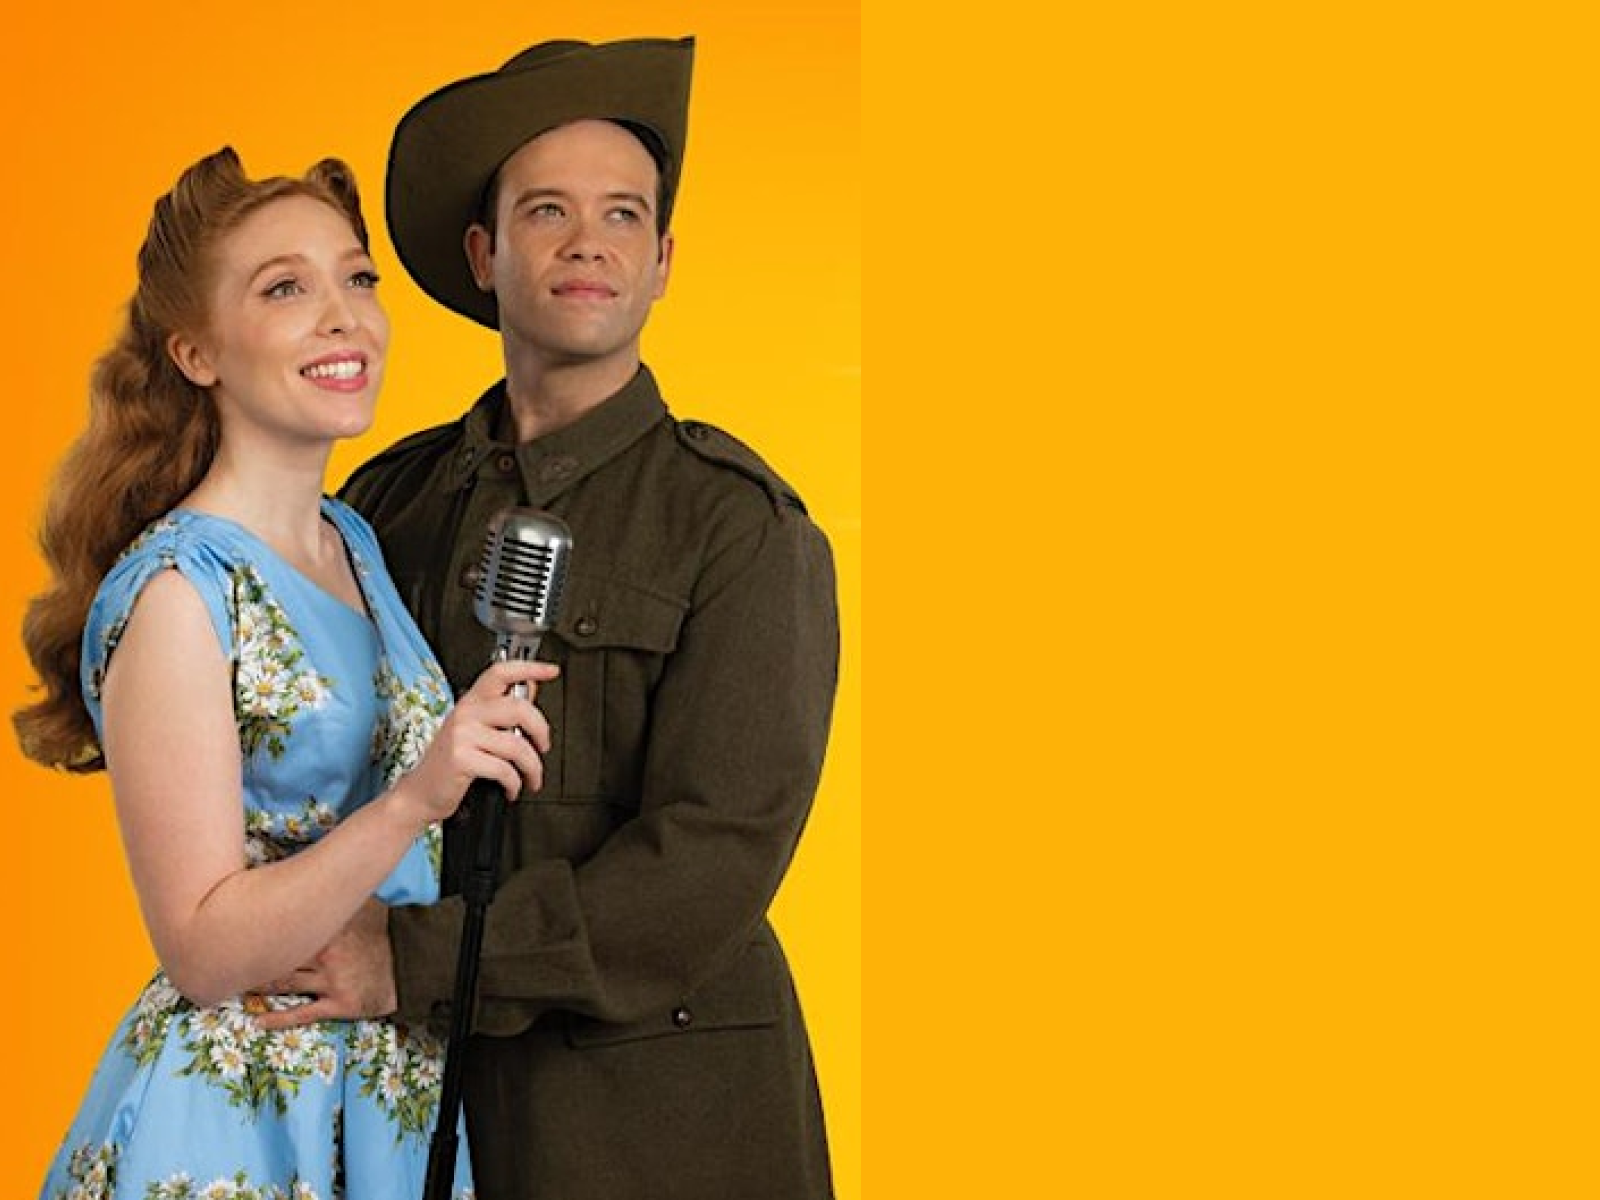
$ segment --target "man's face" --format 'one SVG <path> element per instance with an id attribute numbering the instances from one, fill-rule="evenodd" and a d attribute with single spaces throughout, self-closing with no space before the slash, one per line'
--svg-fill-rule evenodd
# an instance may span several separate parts
<path id="1" fill-rule="evenodd" d="M 528 352 L 544 367 L 613 361 L 622 368 L 638 364 L 640 334 L 654 301 L 664 294 L 670 267 L 672 239 L 656 234 L 657 167 L 639 139 L 612 122 L 587 120 L 555 128 L 524 144 L 501 168 L 495 202 L 495 234 L 476 224 L 467 231 L 465 246 L 476 281 L 496 295 L 508 356 Z"/>

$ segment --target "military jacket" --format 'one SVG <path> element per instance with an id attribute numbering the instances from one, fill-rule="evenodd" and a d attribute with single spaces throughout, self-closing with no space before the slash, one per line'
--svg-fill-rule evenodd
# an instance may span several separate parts
<path id="1" fill-rule="evenodd" d="M 488 520 L 508 504 L 546 509 L 568 522 L 574 543 L 561 613 L 539 650 L 563 671 L 536 696 L 554 731 L 542 790 L 510 807 L 500 886 L 486 920 L 477 1012 L 464 1083 L 470 1142 L 482 1200 L 527 1196 L 606 1200 L 808 1200 L 832 1195 L 821 1111 L 805 1028 L 783 952 L 765 916 L 799 840 L 819 780 L 837 679 L 838 621 L 831 549 L 796 494 L 754 453 L 718 428 L 673 418 L 644 366 L 629 385 L 572 425 L 521 446 L 495 439 L 506 418 L 503 381 L 458 421 L 407 438 L 358 469 L 341 494 L 374 524 L 395 582 L 460 693 L 493 657 L 494 637 L 472 613 Z M 449 1011 L 463 908 L 455 897 L 427 909 L 395 910 L 390 924 L 402 1018 L 437 1021 Z"/>

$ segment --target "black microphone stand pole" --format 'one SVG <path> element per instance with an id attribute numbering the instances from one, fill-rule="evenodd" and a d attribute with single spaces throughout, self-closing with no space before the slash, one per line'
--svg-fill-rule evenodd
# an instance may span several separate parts
<path id="1" fill-rule="evenodd" d="M 512 508 L 498 512 L 490 522 L 474 604 L 475 616 L 496 635 L 495 661 L 533 659 L 560 603 L 571 539 L 570 530 L 559 518 L 539 510 Z M 440 1107 L 425 1177 L 424 1200 L 449 1200 L 457 1156 L 464 1054 L 475 1007 L 485 916 L 494 893 L 508 801 L 500 785 L 479 779 L 470 786 L 465 801 L 469 806 L 469 865 L 461 880 L 465 909 L 441 1090 Z M 511 693 L 526 699 L 530 693 L 525 683 L 512 687 Z"/>
<path id="2" fill-rule="evenodd" d="M 450 1200 L 459 1142 L 457 1129 L 462 1099 L 463 1058 L 475 1003 L 486 912 L 494 895 L 507 800 L 501 784 L 480 778 L 468 790 L 470 861 L 461 883 L 465 907 L 437 1121 L 430 1147 L 423 1200 Z"/>

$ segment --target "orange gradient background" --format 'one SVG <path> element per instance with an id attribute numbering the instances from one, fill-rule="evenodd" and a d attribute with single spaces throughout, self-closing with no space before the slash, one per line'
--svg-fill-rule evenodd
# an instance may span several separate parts
<path id="1" fill-rule="evenodd" d="M 0 487 L 0 700 L 8 711 L 24 700 L 32 680 L 17 634 L 25 602 L 45 581 L 33 540 L 48 475 L 83 422 L 87 371 L 118 323 L 150 204 L 191 160 L 231 143 L 253 174 L 296 173 L 324 154 L 344 156 L 361 180 L 395 340 L 376 427 L 335 454 L 330 487 L 361 459 L 414 428 L 451 419 L 500 372 L 496 339 L 423 299 L 396 262 L 381 217 L 383 167 L 392 125 L 413 101 L 446 81 L 492 69 L 525 45 L 552 37 L 697 36 L 699 48 L 673 280 L 646 333 L 645 352 L 676 412 L 720 424 L 756 446 L 799 490 L 836 547 L 843 609 L 844 667 L 834 741 L 811 826 L 775 909 L 812 1027 L 842 1200 L 861 1196 L 860 473 L 860 41 L 858 5 L 850 0 L 722 5 L 649 0 L 598 0 L 563 16 L 535 6 L 363 0 L 330 5 L 291 0 L 234 9 L 152 0 L 135 6 L 46 6 L 12 18 L 0 54 L 0 97 L 13 118 L 0 200 L 0 258 L 12 283 L 0 297 L 8 354 L 8 465 Z M 12 897 L 1 934 L 10 982 L 0 995 L 12 1085 L 1 1090 L 0 1195 L 32 1196 L 113 1027 L 154 965 L 124 868 L 105 778 L 56 776 L 22 759 L 8 733 L 0 739 L 0 789 L 13 816 L 0 861 Z"/>
<path id="2" fill-rule="evenodd" d="M 806 494 L 840 551 L 847 663 L 837 737 L 815 821 L 779 905 L 821 1060 L 843 1200 L 1377 1200 L 1562 1200 L 1600 1195 L 1596 849 L 1600 842 L 1600 572 L 1595 571 L 1600 414 L 1599 20 L 1592 5 L 1148 0 L 1123 5 L 1004 0 L 945 11 L 909 4 L 592 2 L 569 24 L 517 5 L 282 2 L 255 16 L 152 2 L 133 19 L 61 4 L 9 19 L 0 53 L 7 122 L 0 227 L 8 375 L 0 636 L 39 579 L 27 535 L 47 470 L 80 417 L 82 375 L 112 327 L 147 204 L 181 164 L 230 139 L 259 170 L 341 150 L 375 189 L 391 123 L 423 91 L 546 35 L 698 34 L 703 39 L 675 278 L 645 346 L 679 411 L 722 421 L 764 449 Z M 149 963 L 101 787 L 23 767 L 2 738 L 7 837 L 5 1188 L 27 1197 L 105 1036 Z M 396 358 L 379 427 L 341 465 L 411 425 L 449 415 L 494 368 L 492 340 L 419 300 L 390 265 Z M 867 612 L 871 753 L 862 761 L 861 424 L 872 526 Z M 871 391 L 859 410 L 859 257 L 865 245 Z M 14 635 L 0 637 L 7 694 L 25 682 Z M 862 824 L 868 861 L 864 944 L 858 910 Z"/>

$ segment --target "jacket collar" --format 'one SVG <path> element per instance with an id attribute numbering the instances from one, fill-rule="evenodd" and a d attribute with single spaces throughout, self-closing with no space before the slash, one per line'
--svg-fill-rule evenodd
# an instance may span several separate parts
<path id="1" fill-rule="evenodd" d="M 488 389 L 463 418 L 461 443 L 450 466 L 446 482 L 451 491 L 466 487 L 488 463 L 491 471 L 504 455 L 513 454 L 522 479 L 527 504 L 540 508 L 624 451 L 669 414 L 650 369 L 642 364 L 630 383 L 569 426 L 520 445 L 495 438 L 495 431 L 508 428 L 506 383 L 503 379 Z"/>

